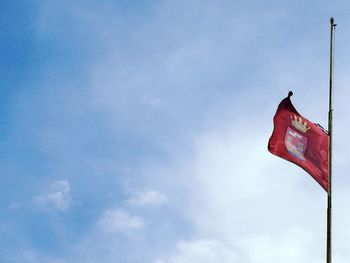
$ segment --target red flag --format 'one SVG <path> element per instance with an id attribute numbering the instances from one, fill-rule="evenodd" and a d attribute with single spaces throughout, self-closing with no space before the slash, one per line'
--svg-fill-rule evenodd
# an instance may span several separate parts
<path id="1" fill-rule="evenodd" d="M 328 192 L 328 134 L 319 127 L 300 115 L 291 103 L 290 97 L 293 93 L 289 92 L 288 97 L 282 100 L 279 105 L 273 120 L 274 124 L 274 129 L 268 144 L 268 149 L 271 153 L 296 164 L 302 168 L 307 172 Z"/>

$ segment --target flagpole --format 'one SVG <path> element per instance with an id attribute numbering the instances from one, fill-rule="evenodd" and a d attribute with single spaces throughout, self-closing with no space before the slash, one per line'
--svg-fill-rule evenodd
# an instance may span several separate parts
<path id="1" fill-rule="evenodd" d="M 327 263 L 331 263 L 332 261 L 332 202 L 332 146 L 333 124 L 333 103 L 332 99 L 333 93 L 333 50 L 334 30 L 336 26 L 334 22 L 334 18 L 332 16 L 330 19 L 330 64 L 329 87 L 329 101 L 328 124 L 328 181 L 328 192 L 327 216 Z"/>

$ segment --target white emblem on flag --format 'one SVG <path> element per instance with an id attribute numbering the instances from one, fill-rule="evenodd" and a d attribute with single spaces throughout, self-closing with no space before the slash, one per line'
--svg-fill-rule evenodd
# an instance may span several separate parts
<path id="1" fill-rule="evenodd" d="M 299 133 L 289 127 L 288 127 L 286 132 L 285 141 L 285 145 L 288 152 L 293 156 L 303 161 L 306 161 L 304 155 L 307 148 L 307 137 L 306 137 Z"/>

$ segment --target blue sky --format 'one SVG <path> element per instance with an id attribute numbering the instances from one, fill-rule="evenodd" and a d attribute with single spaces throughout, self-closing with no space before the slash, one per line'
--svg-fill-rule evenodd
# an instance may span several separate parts
<path id="1" fill-rule="evenodd" d="M 0 262 L 96 263 L 118 262 L 183 263 L 209 263 L 320 262 L 325 257 L 326 193 L 300 168 L 267 153 L 267 142 L 272 130 L 272 119 L 278 103 L 290 90 L 294 91 L 293 104 L 306 117 L 327 127 L 329 17 L 334 16 L 337 21 L 335 59 L 334 231 L 334 262 L 349 262 L 350 256 L 346 243 L 350 236 L 348 204 L 350 200 L 347 167 L 350 155 L 347 145 L 348 123 L 347 86 L 348 82 L 350 6 L 346 1 L 178 1 L 55 1 L 5 1 L 1 1 L 0 16 L 0 90 L 0 181 L 1 185 L 0 214 Z"/>

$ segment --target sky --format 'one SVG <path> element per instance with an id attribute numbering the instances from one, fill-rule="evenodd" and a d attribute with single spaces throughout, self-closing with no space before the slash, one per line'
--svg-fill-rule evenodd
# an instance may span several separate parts
<path id="1" fill-rule="evenodd" d="M 329 18 L 334 15 L 336 23 L 334 78 L 334 146 L 333 261 L 339 263 L 349 262 L 350 217 L 350 189 L 347 165 L 350 161 L 348 107 L 350 54 L 347 50 L 350 39 L 350 4 L 346 0 L 324 1 L 268 1 L 191 0 L 187 1 L 65 0 L 2 0 L 0 8 L 0 262 L 17 263 L 198 263 L 245 263 L 290 262 L 313 263 L 325 261 L 326 235 L 326 192 L 300 168 L 269 153 L 266 145 L 272 131 L 272 119 L 278 104 L 291 89 L 294 93 L 292 100 L 298 111 L 309 119 L 327 128 L 329 60 Z"/>

